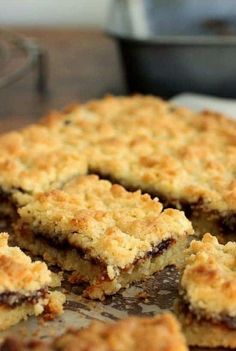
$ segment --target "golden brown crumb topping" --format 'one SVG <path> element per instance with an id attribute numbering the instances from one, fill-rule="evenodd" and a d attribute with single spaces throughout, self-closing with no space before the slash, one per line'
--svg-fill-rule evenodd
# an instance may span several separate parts
<path id="1" fill-rule="evenodd" d="M 192 241 L 189 249 L 186 250 L 187 256 L 186 266 L 181 281 L 181 287 L 183 290 L 184 298 L 189 304 L 189 308 L 198 314 L 202 313 L 205 317 L 217 319 L 219 316 L 236 316 L 236 243 L 229 242 L 225 245 L 219 244 L 216 237 L 214 237 L 209 234 L 205 234 L 202 241 Z"/>
<path id="2" fill-rule="evenodd" d="M 47 190 L 50 188 L 59 186 L 67 180 L 76 175 L 86 173 L 87 169 L 86 156 L 79 154 L 79 141 L 77 145 L 77 150 L 75 150 L 69 145 L 63 144 L 61 140 L 47 129 L 46 127 L 38 125 L 32 125 L 18 132 L 11 132 L 0 137 L 0 186 L 3 191 L 7 193 L 13 193 L 19 202 L 24 201 L 24 196 L 20 196 L 19 192 L 25 192 L 29 194 Z"/>
<path id="3" fill-rule="evenodd" d="M 82 249 L 85 253 L 85 257 L 98 259 L 108 266 L 109 277 L 113 278 L 117 268 L 124 268 L 138 259 L 143 257 L 162 241 L 169 238 L 177 239 L 193 233 L 192 225 L 181 211 L 170 209 L 162 211 L 162 206 L 157 199 L 153 199 L 147 194 L 142 195 L 140 191 L 129 192 L 119 185 L 112 185 L 109 181 L 101 180 L 95 175 L 78 177 L 66 184 L 62 190 L 56 190 L 36 195 L 33 201 L 18 211 L 23 222 L 28 224 L 31 230 L 58 242 L 66 241 L 72 246 Z"/>
<path id="4" fill-rule="evenodd" d="M 25 254 L 17 247 L 8 247 L 8 233 L 0 233 L 0 294 L 6 292 L 15 292 L 25 294 L 36 291 L 42 288 L 47 287 L 51 280 L 51 274 L 47 267 L 45 263 L 37 261 L 35 262 L 31 261 L 30 257 Z"/>
<path id="5" fill-rule="evenodd" d="M 166 313 L 166 314 L 152 318 L 139 318 L 135 317 L 112 324 L 104 324 L 100 322 L 93 322 L 90 327 L 80 331 L 72 331 L 57 339 L 53 344 L 54 347 L 64 350 L 84 350 L 88 348 L 99 351 L 102 350 L 107 351 L 116 350 L 122 351 L 133 350 L 142 351 L 146 350 L 153 351 L 165 350 L 168 351 L 182 351 L 187 350 L 184 338 L 181 334 L 179 325 L 172 315 Z"/>

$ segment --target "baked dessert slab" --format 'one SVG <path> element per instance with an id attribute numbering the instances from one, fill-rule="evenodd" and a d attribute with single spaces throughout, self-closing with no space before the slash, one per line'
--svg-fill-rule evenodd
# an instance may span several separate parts
<path id="1" fill-rule="evenodd" d="M 192 241 L 189 248 L 186 253 L 187 257 L 186 266 L 181 277 L 180 290 L 180 294 L 181 298 L 178 304 L 178 311 L 189 346 L 191 345 L 206 347 L 217 347 L 236 348 L 236 247 L 236 243 L 230 241 L 225 245 L 219 244 L 216 238 L 206 233 L 201 241 Z"/>
<path id="2" fill-rule="evenodd" d="M 40 255 L 49 263 L 58 265 L 65 270 L 73 272 L 73 281 L 88 281 L 89 285 L 85 292 L 90 298 L 103 299 L 105 295 L 113 294 L 130 283 L 144 279 L 168 265 L 181 263 L 183 259 L 183 251 L 193 231 L 191 223 L 180 210 L 169 209 L 163 210 L 160 202 L 146 194 L 142 195 L 140 191 L 130 192 L 119 185 L 113 184 L 106 180 L 101 180 L 95 175 L 76 177 L 60 190 L 56 190 L 36 195 L 32 201 L 18 210 L 20 219 L 15 227 L 15 238 L 18 244 L 27 249 L 34 255 Z"/>
<path id="3" fill-rule="evenodd" d="M 143 318 L 133 317 L 110 324 L 96 321 L 86 328 L 81 330 L 69 330 L 61 336 L 56 338 L 51 342 L 30 341 L 26 342 L 11 338 L 7 338 L 0 349 L 2 351 L 18 351 L 23 350 L 28 351 L 32 350 L 37 351 L 48 351 L 53 350 L 70 351 L 75 350 L 80 351 L 84 350 L 109 351 L 160 351 L 164 350 L 173 351 L 188 351 L 184 337 L 181 332 L 180 327 L 176 319 L 169 313 L 162 314 L 151 318 Z"/>
<path id="4" fill-rule="evenodd" d="M 62 313 L 62 306 L 65 300 L 64 295 L 59 292 L 49 292 L 48 288 L 52 280 L 51 273 L 48 269 L 45 263 L 38 261 L 34 262 L 17 247 L 8 247 L 8 233 L 0 233 L 0 330 L 6 329 L 31 315 L 37 316 L 45 312 L 51 315 L 56 315 Z"/>
<path id="5" fill-rule="evenodd" d="M 77 150 L 75 150 L 68 144 L 63 143 L 60 139 L 45 127 L 38 125 L 32 125 L 19 131 L 7 133 L 0 137 L 0 213 L 2 219 L 7 218 L 14 219 L 16 216 L 16 209 L 30 200 L 31 196 L 35 193 L 62 186 L 62 184 L 76 175 L 87 173 L 87 163 L 86 156 L 80 153 L 79 141 L 77 145 Z M 80 141 L 81 150 L 84 142 Z"/>

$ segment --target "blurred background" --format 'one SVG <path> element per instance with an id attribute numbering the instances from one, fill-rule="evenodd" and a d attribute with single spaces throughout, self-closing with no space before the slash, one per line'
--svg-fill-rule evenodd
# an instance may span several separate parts
<path id="1" fill-rule="evenodd" d="M 111 1 L 107 0 L 21 0 L 0 0 L 0 132 L 20 127 L 30 122 L 34 122 L 39 117 L 53 109 L 59 109 L 77 101 L 85 101 L 92 98 L 101 97 L 108 93 L 119 94 L 126 93 L 116 44 L 104 32 L 106 25 Z"/>
<path id="2" fill-rule="evenodd" d="M 110 0 L 19 0 L 1 0 L 0 3 L 1 8 L 0 15 L 0 21 L 1 25 L 26 26 L 60 26 L 60 25 L 72 27 L 83 26 L 87 27 L 104 28 L 106 23 Z"/>
<path id="3" fill-rule="evenodd" d="M 183 92 L 192 92 L 230 98 L 236 98 L 236 0 L 82 0 L 0 0 L 0 132 L 25 125 L 35 120 L 52 109 L 59 109 L 71 103 L 101 97 L 106 94 L 151 93 L 167 98 Z"/>

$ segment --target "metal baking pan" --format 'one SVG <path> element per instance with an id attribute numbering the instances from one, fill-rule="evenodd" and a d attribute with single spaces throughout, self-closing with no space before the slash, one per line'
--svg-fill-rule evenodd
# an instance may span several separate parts
<path id="1" fill-rule="evenodd" d="M 111 6 L 107 29 L 108 33 L 117 41 L 119 48 L 129 91 L 131 92 L 152 93 L 167 97 L 186 91 L 228 97 L 236 97 L 236 0 L 114 0 Z"/>

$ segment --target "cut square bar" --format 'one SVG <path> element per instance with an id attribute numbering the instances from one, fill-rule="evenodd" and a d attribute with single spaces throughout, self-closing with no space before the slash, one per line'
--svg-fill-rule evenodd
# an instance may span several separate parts
<path id="1" fill-rule="evenodd" d="M 85 174 L 87 171 L 87 163 L 85 155 L 80 155 L 79 142 L 77 145 L 77 150 L 75 150 L 68 144 L 63 143 L 50 131 L 46 127 L 38 125 L 32 125 L 22 130 L 5 134 L 0 137 L 0 215 L 1 219 L 7 218 L 14 219 L 16 215 L 16 209 L 29 201 L 33 194 L 62 186 L 68 180 L 76 175 Z"/>
<path id="2" fill-rule="evenodd" d="M 203 347 L 215 347 L 236 348 L 236 243 L 230 241 L 225 245 L 219 244 L 216 238 L 206 233 L 201 241 L 192 241 L 189 249 L 186 250 L 187 259 L 185 268 L 182 275 L 180 287 L 180 297 L 177 310 L 189 345 L 193 345 Z"/>
<path id="3" fill-rule="evenodd" d="M 89 285 L 85 293 L 91 298 L 103 299 L 105 295 L 113 294 L 130 283 L 144 279 L 168 265 L 181 263 L 183 256 L 183 250 L 193 232 L 192 225 L 182 211 L 171 209 L 162 210 L 162 204 L 156 199 L 151 199 L 148 194 L 142 195 L 140 191 L 132 192 L 127 191 L 121 186 L 116 184 L 112 185 L 109 181 L 100 179 L 94 175 L 78 177 L 68 183 L 60 190 L 55 190 L 36 195 L 30 203 L 19 209 L 20 220 L 15 228 L 15 240 L 24 248 L 30 250 L 33 254 L 42 256 L 49 263 L 58 265 L 65 270 L 73 272 L 73 279 L 88 281 Z"/>
<path id="4" fill-rule="evenodd" d="M 62 306 L 65 300 L 64 295 L 59 292 L 49 292 L 48 288 L 52 281 L 51 273 L 48 269 L 45 263 L 38 261 L 34 262 L 17 247 L 8 247 L 8 234 L 4 233 L 0 233 L 0 330 L 6 329 L 31 315 L 37 316 L 45 312 L 48 314 L 56 315 L 62 313 Z"/>
<path id="5" fill-rule="evenodd" d="M 165 350 L 172 351 L 188 351 L 185 339 L 181 332 L 180 327 L 176 319 L 169 312 L 152 318 L 143 318 L 133 317 L 112 323 L 105 323 L 97 321 L 92 322 L 90 326 L 80 330 L 73 329 L 69 330 L 62 335 L 49 342 L 32 340 L 28 341 L 23 341 L 16 338 L 10 337 L 4 342 L 0 351 L 19 351 L 23 350 L 28 351 L 51 351 L 55 350 L 66 351 L 72 350 L 81 351 L 89 350 L 104 351 L 161 351 Z"/>

